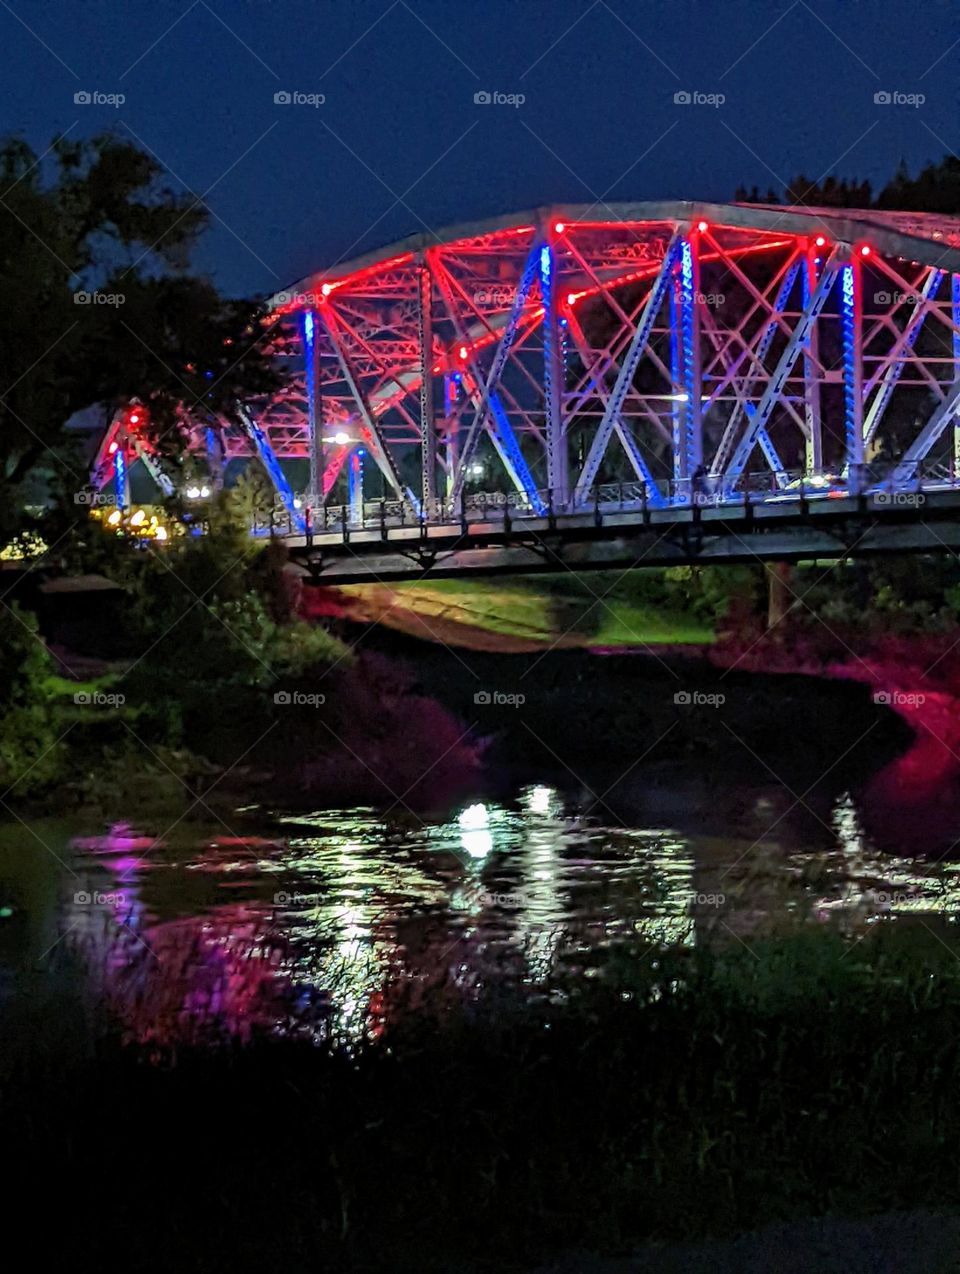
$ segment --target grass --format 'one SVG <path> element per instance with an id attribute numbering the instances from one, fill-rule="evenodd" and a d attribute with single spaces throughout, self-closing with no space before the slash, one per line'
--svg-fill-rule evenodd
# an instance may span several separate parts
<path id="1" fill-rule="evenodd" d="M 504 581 L 451 579 L 398 584 L 393 587 L 407 609 L 427 618 L 443 618 L 468 627 L 550 645 L 562 638 L 569 644 L 613 645 L 704 644 L 715 639 L 712 626 L 691 615 L 673 612 L 630 596 L 628 588 L 621 585 L 623 572 L 598 572 L 585 578 L 571 574 Z M 356 590 L 363 597 L 363 585 Z"/>
<path id="2" fill-rule="evenodd" d="M 857 946 L 818 930 L 763 945 L 672 951 L 622 961 L 608 983 L 559 984 L 535 1001 L 488 989 L 480 1003 L 463 1007 L 456 987 L 440 988 L 414 1011 L 388 987 L 385 1034 L 358 1049 L 277 1042 L 168 1056 L 149 1043 L 139 1053 L 108 1042 L 67 1064 L 51 1045 L 49 1024 L 37 1023 L 38 1047 L 3 1083 L 5 1148 L 28 1192 L 51 1172 L 64 1185 L 54 1208 L 69 1241 L 81 1230 L 88 1262 L 122 1249 L 131 1268 L 145 1268 L 161 1242 L 166 1267 L 189 1271 L 252 1268 L 375 1270 L 525 1270 L 563 1251 L 624 1252 L 649 1239 L 690 1241 L 817 1215 L 859 1216 L 902 1209 L 953 1209 L 960 1200 L 960 1166 L 955 1155 L 960 1119 L 960 964 L 935 942 L 908 951 L 879 933 Z M 89 1225 L 108 1190 L 111 1225 Z"/>

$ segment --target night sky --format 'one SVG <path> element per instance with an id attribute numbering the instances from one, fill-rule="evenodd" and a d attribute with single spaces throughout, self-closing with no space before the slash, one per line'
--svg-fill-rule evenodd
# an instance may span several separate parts
<path id="1" fill-rule="evenodd" d="M 40 150 L 62 129 L 78 137 L 113 127 L 155 153 L 176 185 L 206 196 L 215 217 L 197 259 L 228 292 L 245 295 L 267 294 L 312 271 L 415 232 L 546 203 L 671 198 L 730 199 L 738 183 L 778 188 L 800 171 L 813 180 L 830 173 L 869 179 L 879 190 L 902 157 L 912 170 L 959 147 L 960 3 L 934 0 L 907 6 L 899 0 L 782 1 L 479 0 L 342 0 L 0 0 L 0 132 L 19 132 Z M 123 105 L 74 103 L 77 92 L 126 96 Z M 875 103 L 877 92 L 923 95 L 923 104 Z M 274 102 L 277 93 L 325 96 L 323 104 Z M 477 92 L 526 97 L 522 104 L 473 101 Z M 723 103 L 674 103 L 682 92 L 725 97 Z"/>

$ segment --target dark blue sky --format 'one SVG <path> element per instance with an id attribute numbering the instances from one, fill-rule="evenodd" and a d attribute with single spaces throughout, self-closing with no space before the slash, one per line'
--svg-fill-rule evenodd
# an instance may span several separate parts
<path id="1" fill-rule="evenodd" d="M 270 292 L 314 269 L 417 231 L 542 203 L 675 197 L 730 198 L 738 183 L 778 186 L 802 169 L 812 179 L 833 171 L 883 184 L 903 155 L 912 169 L 959 146 L 960 3 L 937 0 L 908 5 L 892 0 L 672 0 L 481 0 L 473 5 L 431 0 L 0 0 L 0 132 L 20 132 L 42 150 L 58 129 L 80 136 L 110 127 L 137 137 L 186 187 L 207 197 L 215 216 L 199 259 L 225 289 L 244 294 Z M 74 93 L 124 94 L 124 105 L 74 104 Z M 274 104 L 276 92 L 325 95 L 323 105 Z M 474 103 L 478 91 L 526 96 L 522 105 Z M 873 101 L 880 91 L 924 95 L 922 106 Z M 674 103 L 677 92 L 725 96 L 722 105 Z"/>

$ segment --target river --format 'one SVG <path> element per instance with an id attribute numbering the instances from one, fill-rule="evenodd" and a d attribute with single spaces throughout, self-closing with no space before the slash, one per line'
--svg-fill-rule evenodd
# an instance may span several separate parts
<path id="1" fill-rule="evenodd" d="M 620 949 L 654 960 L 662 944 L 739 943 L 747 947 L 790 926 L 837 927 L 854 943 L 869 941 L 876 925 L 954 946 L 960 914 L 960 863 L 951 852 L 917 853 L 917 804 L 907 804 L 902 846 L 866 829 L 898 826 L 891 810 L 915 761 L 936 774 L 938 794 L 956 796 L 958 763 L 950 747 L 931 759 L 931 739 L 922 733 L 911 752 L 878 771 L 859 791 L 792 792 L 766 774 L 694 815 L 627 819 L 599 798 L 584 802 L 584 791 L 530 782 L 495 800 L 474 798 L 439 819 L 362 807 L 293 813 L 239 810 L 230 818 L 137 817 L 107 825 L 97 815 L 15 821 L 0 825 L 0 1002 L 8 1010 L 50 988 L 120 1026 L 126 1039 L 159 1046 L 266 1035 L 349 1041 L 377 1035 L 395 1014 L 411 1012 L 427 993 L 469 996 L 499 981 L 539 994 L 558 972 L 577 978 L 602 976 L 605 963 Z M 670 778 L 673 810 L 684 809 L 684 784 L 697 789 L 694 763 Z M 940 800 L 937 845 L 949 845 L 956 802 Z M 642 766 L 630 778 L 635 791 L 653 786 Z"/>

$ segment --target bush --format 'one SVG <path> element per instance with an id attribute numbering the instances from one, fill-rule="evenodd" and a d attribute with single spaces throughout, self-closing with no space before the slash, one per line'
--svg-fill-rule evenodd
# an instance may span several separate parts
<path id="1" fill-rule="evenodd" d="M 17 785 L 19 795 L 41 788 L 56 777 L 61 757 L 49 684 L 53 669 L 53 662 L 39 633 L 35 616 L 14 606 L 0 606 L 0 702 L 6 707 L 0 721 L 0 788 L 7 789 Z"/>

